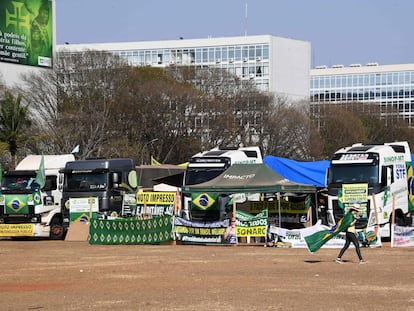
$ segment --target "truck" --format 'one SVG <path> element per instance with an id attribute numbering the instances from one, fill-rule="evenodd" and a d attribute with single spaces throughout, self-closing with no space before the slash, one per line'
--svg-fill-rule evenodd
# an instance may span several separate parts
<path id="1" fill-rule="evenodd" d="M 26 157 L 17 165 L 15 169 L 5 172 L 2 179 L 0 201 L 0 236 L 7 237 L 24 237 L 47 238 L 55 240 L 61 239 L 64 237 L 61 207 L 63 176 L 60 172 L 67 162 L 75 160 L 73 154 L 64 154 L 62 155 L 30 155 Z M 36 181 L 36 177 L 41 166 L 42 156 L 45 180 L 43 188 Z"/>
<path id="2" fill-rule="evenodd" d="M 190 158 L 188 165 L 183 178 L 183 190 L 187 186 L 202 183 L 213 179 L 218 176 L 234 164 L 246 164 L 263 163 L 262 153 L 258 146 L 244 147 L 226 147 L 220 146 L 204 152 L 197 153 Z M 181 217 L 188 220 L 203 221 L 214 221 L 226 219 L 226 204 L 229 200 L 229 196 L 225 194 L 216 195 L 214 194 L 194 194 L 183 192 L 181 195 L 182 204 L 181 213 Z"/>
<path id="3" fill-rule="evenodd" d="M 137 176 L 135 163 L 133 159 L 125 158 L 114 158 L 110 159 L 102 158 L 100 159 L 90 159 L 67 162 L 65 166 L 61 171 L 64 175 L 62 203 L 62 212 L 63 216 L 64 230 L 67 231 L 71 221 L 71 208 L 74 209 L 76 202 L 88 202 L 89 199 L 96 198 L 96 218 L 103 219 L 130 216 L 135 212 L 133 210 L 134 202 L 136 207 L 135 195 L 137 187 Z"/>
<path id="4" fill-rule="evenodd" d="M 389 143 L 359 143 L 339 149 L 332 155 L 327 173 L 328 206 L 327 211 L 327 217 L 328 225 L 335 225 L 347 211 L 350 204 L 356 202 L 348 202 L 347 198 L 357 198 L 360 194 L 362 210 L 359 214 L 359 219 L 356 224 L 356 228 L 362 230 L 369 228 L 377 228 L 381 238 L 390 238 L 391 232 L 391 221 L 394 214 L 395 222 L 400 225 L 406 225 L 410 221 L 408 215 L 412 208 L 413 197 L 412 188 L 408 186 L 412 179 L 411 155 L 408 142 L 402 141 Z"/>

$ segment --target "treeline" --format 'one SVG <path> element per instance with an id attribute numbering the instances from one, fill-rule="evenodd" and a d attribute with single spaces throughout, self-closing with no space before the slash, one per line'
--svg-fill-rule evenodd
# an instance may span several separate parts
<path id="1" fill-rule="evenodd" d="M 356 142 L 406 140 L 414 142 L 413 132 L 397 112 L 386 111 L 394 118 L 385 118 L 380 105 L 352 103 L 341 105 L 317 105 L 308 101 L 292 102 L 285 97 L 275 96 L 257 90 L 251 81 L 244 81 L 224 71 L 212 68 L 170 67 L 165 69 L 149 67 L 131 67 L 122 59 L 105 52 L 88 51 L 81 53 L 59 53 L 55 59 L 54 69 L 25 76 L 18 89 L 4 89 L 4 83 L 0 83 L 1 92 L 0 111 L 0 160 L 3 166 L 10 167 L 27 154 L 54 154 L 69 153 L 76 145 L 81 146 L 77 157 L 81 159 L 92 157 L 129 157 L 135 159 L 136 163 L 150 163 L 150 155 L 162 163 L 178 164 L 185 162 L 195 153 L 220 145 L 261 145 L 264 155 L 272 155 L 299 160 L 317 160 L 327 158 L 337 149 Z"/>

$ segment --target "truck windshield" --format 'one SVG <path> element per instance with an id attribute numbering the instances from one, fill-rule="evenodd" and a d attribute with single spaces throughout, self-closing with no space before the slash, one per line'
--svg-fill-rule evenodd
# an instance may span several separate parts
<path id="1" fill-rule="evenodd" d="M 12 191 L 19 190 L 34 190 L 39 188 L 39 185 L 33 180 L 35 180 L 35 176 L 29 175 L 17 175 L 15 176 L 4 176 L 2 181 L 2 185 L 1 187 L 2 191 L 6 191 L 8 190 Z"/>
<path id="2" fill-rule="evenodd" d="M 108 175 L 104 172 L 100 173 L 93 173 L 87 172 L 89 173 L 78 173 L 72 174 L 70 173 L 65 176 L 64 191 L 80 191 L 78 192 L 87 191 L 102 191 L 106 189 L 107 185 L 107 179 Z"/>
<path id="3" fill-rule="evenodd" d="M 214 169 L 208 168 L 210 169 L 188 169 L 187 173 L 186 174 L 186 185 L 193 185 L 205 182 L 215 178 L 225 171 L 225 169 L 223 168 L 218 168 Z"/>
<path id="4" fill-rule="evenodd" d="M 332 165 L 330 170 L 329 183 L 367 183 L 372 184 L 379 183 L 379 179 L 378 166 L 372 165 Z"/>

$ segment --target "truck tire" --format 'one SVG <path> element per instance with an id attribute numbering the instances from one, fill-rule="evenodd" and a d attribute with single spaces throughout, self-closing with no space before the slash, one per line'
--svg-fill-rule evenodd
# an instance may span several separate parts
<path id="1" fill-rule="evenodd" d="M 64 230 L 62 222 L 60 218 L 56 217 L 52 219 L 50 226 L 50 239 L 53 240 L 63 240 L 64 236 Z"/>

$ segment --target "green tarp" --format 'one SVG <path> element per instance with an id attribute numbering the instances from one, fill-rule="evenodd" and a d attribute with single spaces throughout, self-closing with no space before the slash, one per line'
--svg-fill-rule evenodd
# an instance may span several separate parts
<path id="1" fill-rule="evenodd" d="M 195 185 L 184 187 L 184 191 L 195 192 L 243 193 L 314 193 L 316 190 L 315 186 L 295 183 L 286 179 L 274 171 L 265 164 L 234 164 L 216 178 L 207 182 Z"/>

